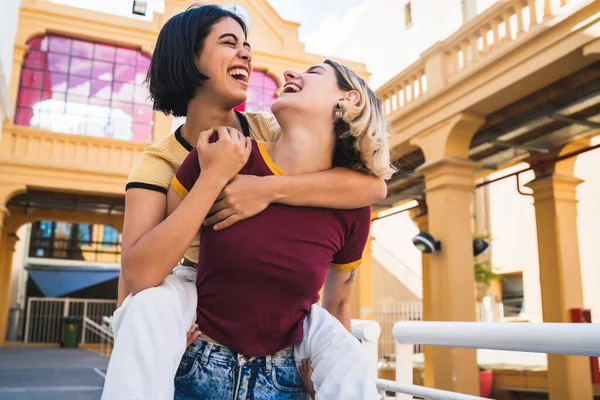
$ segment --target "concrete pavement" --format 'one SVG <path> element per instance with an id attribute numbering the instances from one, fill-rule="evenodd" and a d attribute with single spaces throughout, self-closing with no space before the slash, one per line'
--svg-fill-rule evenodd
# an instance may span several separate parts
<path id="1" fill-rule="evenodd" d="M 36 348 L 0 348 L 0 400 L 31 400 L 35 399 L 54 400 L 99 400 L 104 380 L 103 376 L 108 364 L 108 357 L 101 356 L 84 349 Z"/>

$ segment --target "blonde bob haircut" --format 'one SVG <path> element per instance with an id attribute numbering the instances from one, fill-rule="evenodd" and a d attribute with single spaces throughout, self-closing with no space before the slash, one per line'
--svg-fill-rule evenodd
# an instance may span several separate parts
<path id="1" fill-rule="evenodd" d="M 356 105 L 349 107 L 342 107 L 342 119 L 334 122 L 334 129 L 338 139 L 334 159 L 334 165 L 349 168 L 376 176 L 381 178 L 388 179 L 397 171 L 390 163 L 390 151 L 388 141 L 387 123 L 381 102 L 363 79 L 347 67 L 328 59 L 323 62 L 332 67 L 335 72 L 339 88 L 346 91 L 355 90 L 360 94 L 360 100 Z"/>

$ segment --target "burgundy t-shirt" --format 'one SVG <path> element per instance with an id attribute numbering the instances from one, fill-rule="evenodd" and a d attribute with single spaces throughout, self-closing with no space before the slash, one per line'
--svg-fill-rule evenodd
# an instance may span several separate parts
<path id="1" fill-rule="evenodd" d="M 221 231 L 205 228 L 201 229 L 198 269 L 196 284 L 198 293 L 197 323 L 202 332 L 235 352 L 253 356 L 262 356 L 274 353 L 303 339 L 302 323 L 312 304 L 317 302 L 328 268 L 348 270 L 358 267 L 369 233 L 371 213 L 370 207 L 352 210 L 340 210 L 271 204 L 263 212 Z M 254 141 L 250 158 L 240 174 L 263 176 L 284 174 L 270 159 L 263 142 Z M 171 184 L 183 198 L 191 190 L 200 173 L 197 150 L 193 149 L 182 164 Z"/>

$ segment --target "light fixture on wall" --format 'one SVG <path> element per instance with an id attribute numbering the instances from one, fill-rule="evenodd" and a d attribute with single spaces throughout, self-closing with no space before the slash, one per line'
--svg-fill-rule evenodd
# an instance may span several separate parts
<path id="1" fill-rule="evenodd" d="M 477 256 L 485 252 L 489 249 L 489 243 L 484 240 L 480 238 L 475 238 L 473 241 L 473 256 Z"/>
<path id="2" fill-rule="evenodd" d="M 141 0 L 133 0 L 132 10 L 132 14 L 141 16 L 145 16 L 146 15 L 147 7 L 147 1 Z"/>
<path id="3" fill-rule="evenodd" d="M 417 249 L 426 254 L 430 254 L 441 249 L 441 242 L 437 240 L 430 234 L 426 232 L 421 232 L 413 238 L 413 243 Z M 489 243 L 482 239 L 477 238 L 473 240 L 473 255 L 477 256 L 483 253 L 489 249 Z"/>
<path id="4" fill-rule="evenodd" d="M 422 252 L 426 254 L 430 254 L 441 249 L 441 242 L 436 240 L 433 236 L 426 232 L 421 232 L 413 238 L 413 244 Z"/>

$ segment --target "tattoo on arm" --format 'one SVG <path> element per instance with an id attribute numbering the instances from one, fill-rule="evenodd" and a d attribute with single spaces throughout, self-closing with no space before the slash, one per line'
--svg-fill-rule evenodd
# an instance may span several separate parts
<path id="1" fill-rule="evenodd" d="M 343 283 L 346 285 L 348 285 L 354 281 L 354 280 L 356 269 L 353 269 L 350 274 L 350 277 Z"/>

